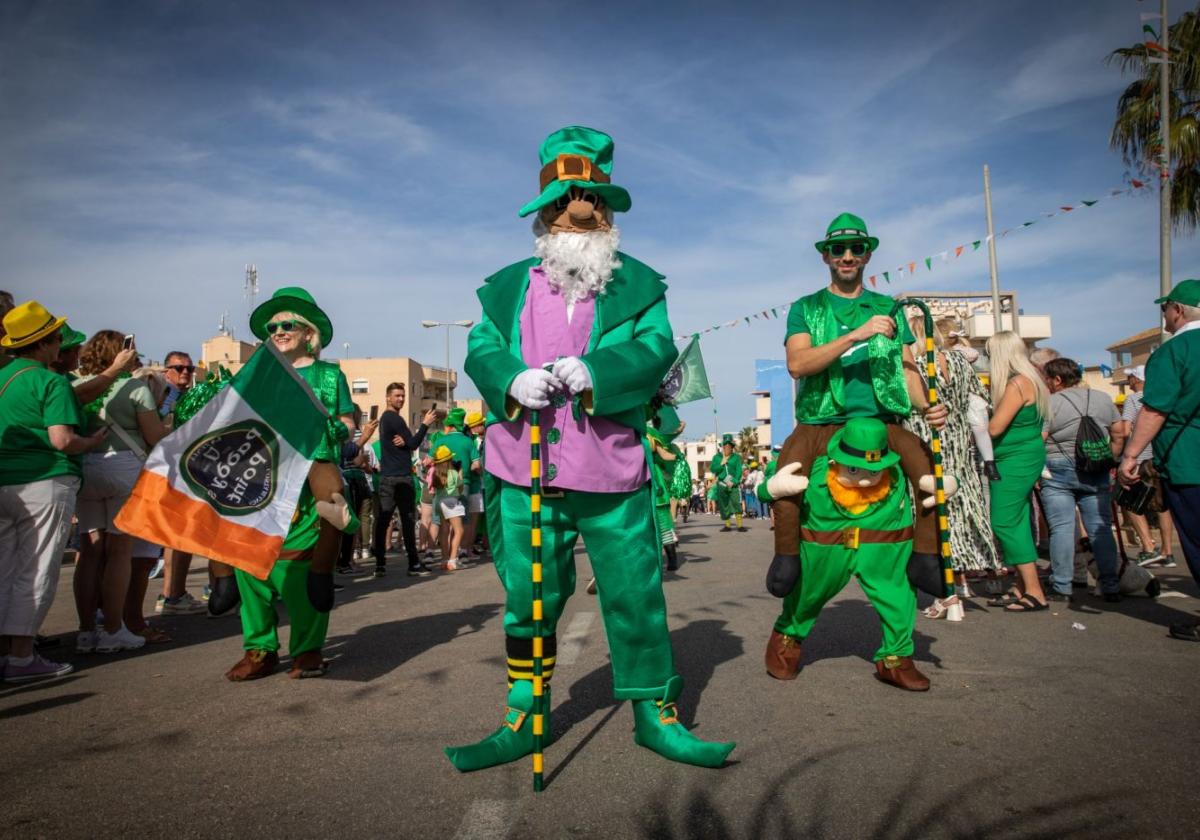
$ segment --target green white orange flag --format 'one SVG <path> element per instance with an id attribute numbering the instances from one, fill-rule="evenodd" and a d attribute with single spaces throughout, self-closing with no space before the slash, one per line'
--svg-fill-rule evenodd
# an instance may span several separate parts
<path id="1" fill-rule="evenodd" d="M 219 560 L 264 580 L 277 559 L 290 526 L 316 450 L 326 432 L 328 412 L 291 365 L 268 341 L 217 395 L 184 424 L 161 441 L 150 454 L 128 500 L 115 519 L 118 529 L 153 543 Z"/>

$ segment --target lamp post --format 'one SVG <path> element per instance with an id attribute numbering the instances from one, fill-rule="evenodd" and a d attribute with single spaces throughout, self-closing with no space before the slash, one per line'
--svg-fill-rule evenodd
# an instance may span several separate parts
<path id="1" fill-rule="evenodd" d="M 429 320 L 422 320 L 421 325 L 426 328 L 446 327 L 446 360 L 445 369 L 446 379 L 447 411 L 453 408 L 454 404 L 451 386 L 450 361 L 450 327 L 471 328 L 475 323 L 471 320 L 460 320 L 449 322 L 445 322 Z"/>

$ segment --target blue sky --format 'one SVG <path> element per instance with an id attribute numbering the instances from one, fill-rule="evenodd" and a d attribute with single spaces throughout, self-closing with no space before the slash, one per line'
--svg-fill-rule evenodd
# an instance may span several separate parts
<path id="1" fill-rule="evenodd" d="M 308 286 L 335 322 L 334 353 L 348 340 L 354 356 L 410 355 L 437 365 L 443 357 L 442 333 L 420 329 L 420 319 L 478 318 L 473 292 L 484 275 L 530 254 L 532 235 L 515 211 L 536 192 L 539 143 L 554 128 L 576 122 L 607 130 L 616 140 L 614 179 L 632 192 L 633 209 L 622 217 L 623 249 L 667 274 L 672 322 L 680 335 L 805 294 L 828 281 L 812 245 L 838 211 L 856 211 L 882 241 L 873 269 L 908 263 L 984 235 L 981 164 L 990 164 L 998 230 L 1122 185 L 1127 169 L 1107 142 L 1122 76 L 1102 61 L 1112 48 L 1139 40 L 1142 3 L 1124 0 L 988 4 L 843 2 L 488 4 L 145 2 L 5 3 L 0 13 L 1 286 L 22 299 L 37 297 L 80 329 L 133 331 L 151 357 L 179 345 L 196 351 L 227 309 L 240 337 L 248 337 L 241 287 L 244 263 L 257 263 L 264 296 L 283 284 Z M 1106 361 L 1105 344 L 1156 324 L 1157 196 L 1150 191 L 1045 221 L 998 243 L 1002 286 L 1015 289 L 1026 312 L 1054 316 L 1053 346 L 1088 363 Z M 782 353 L 783 320 L 721 330 L 702 342 L 725 430 L 736 430 L 752 418 L 754 360 Z M 987 289 L 984 250 L 892 284 L 892 291 Z M 1181 236 L 1173 248 L 1176 280 L 1196 274 L 1197 242 Z M 683 411 L 697 433 L 711 428 L 711 406 L 697 403 Z M 460 365 L 465 336 L 457 334 L 453 364 Z"/>

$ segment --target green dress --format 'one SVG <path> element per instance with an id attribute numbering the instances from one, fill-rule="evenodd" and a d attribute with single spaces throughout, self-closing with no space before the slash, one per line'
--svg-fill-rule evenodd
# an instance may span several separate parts
<path id="1" fill-rule="evenodd" d="M 1036 404 L 1021 408 L 1007 429 L 994 438 L 995 462 L 1002 479 L 991 482 L 990 521 L 1006 565 L 1015 566 L 1034 562 L 1036 558 L 1036 547 L 1033 539 L 1031 521 L 1031 493 L 1045 465 L 1045 448 L 1042 437 L 1043 419 L 1039 416 Z"/>

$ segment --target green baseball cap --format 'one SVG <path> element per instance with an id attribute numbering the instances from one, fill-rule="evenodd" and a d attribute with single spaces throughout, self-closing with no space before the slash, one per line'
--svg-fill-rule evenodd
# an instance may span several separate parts
<path id="1" fill-rule="evenodd" d="M 86 341 L 87 335 L 70 327 L 69 324 L 64 323 L 61 329 L 62 338 L 62 342 L 60 346 L 60 351 L 69 350 L 82 345 Z"/>
<path id="2" fill-rule="evenodd" d="M 600 196 L 614 212 L 628 212 L 632 200 L 625 189 L 611 183 L 613 144 L 611 136 L 597 130 L 581 126 L 568 126 L 553 132 L 543 143 L 539 152 L 542 167 L 540 173 L 540 195 L 520 209 L 519 216 L 524 217 L 555 201 L 568 192 L 571 187 L 579 187 L 593 192 Z"/>
<path id="3" fill-rule="evenodd" d="M 841 465 L 856 467 L 870 471 L 877 472 L 896 464 L 900 459 L 899 455 L 889 449 L 887 441 L 887 429 L 883 422 L 874 418 L 852 418 L 833 437 L 827 449 L 827 454 L 830 460 Z"/>
<path id="4" fill-rule="evenodd" d="M 1171 302 L 1188 306 L 1200 306 L 1200 280 L 1194 279 L 1185 279 L 1176 285 L 1167 295 L 1155 300 L 1156 305 Z"/>
<path id="5" fill-rule="evenodd" d="M 317 329 L 322 347 L 329 347 L 333 336 L 333 327 L 328 317 L 319 307 L 310 293 L 301 287 L 284 287 L 277 290 L 269 300 L 259 305 L 250 316 L 250 325 L 252 333 L 263 342 L 269 337 L 265 327 L 274 315 L 283 312 L 293 312 L 305 319 Z"/>
<path id="6" fill-rule="evenodd" d="M 843 212 L 830 222 L 824 239 L 815 243 L 815 248 L 823 254 L 828 243 L 847 241 L 867 241 L 869 248 L 873 251 L 877 249 L 879 240 L 869 235 L 865 223 L 860 217 L 847 212 Z"/>

